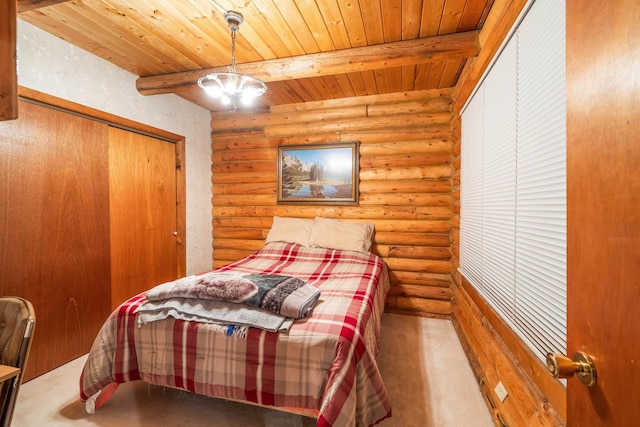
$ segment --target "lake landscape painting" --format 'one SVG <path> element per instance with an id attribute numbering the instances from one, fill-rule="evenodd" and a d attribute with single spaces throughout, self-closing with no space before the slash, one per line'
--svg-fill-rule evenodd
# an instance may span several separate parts
<path id="1" fill-rule="evenodd" d="M 278 146 L 277 203 L 353 204 L 358 202 L 358 193 L 359 145 L 358 142 L 334 143 L 316 145 Z"/>

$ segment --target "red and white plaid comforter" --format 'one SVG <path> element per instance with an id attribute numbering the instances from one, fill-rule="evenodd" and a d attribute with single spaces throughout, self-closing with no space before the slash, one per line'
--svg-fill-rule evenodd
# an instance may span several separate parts
<path id="1" fill-rule="evenodd" d="M 304 280 L 320 289 L 321 297 L 310 317 L 295 322 L 288 332 L 276 333 L 250 328 L 245 339 L 226 335 L 224 329 L 217 325 L 170 319 L 148 323 L 138 327 L 134 311 L 145 299 L 143 294 L 130 299 L 112 313 L 97 336 L 87 360 L 80 381 L 80 398 L 84 401 L 109 384 L 141 379 L 149 383 L 182 389 L 208 396 L 246 401 L 278 407 L 317 409 L 317 426 L 369 426 L 389 416 L 391 412 L 390 403 L 375 360 L 378 351 L 380 323 L 389 283 L 386 267 L 380 257 L 371 254 L 303 247 L 295 244 L 272 243 L 246 258 L 218 269 L 243 273 L 266 273 L 290 275 Z"/>

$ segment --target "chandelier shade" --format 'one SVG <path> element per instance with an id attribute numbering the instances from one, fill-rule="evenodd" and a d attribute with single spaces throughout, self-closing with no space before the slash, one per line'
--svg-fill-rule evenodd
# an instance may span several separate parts
<path id="1" fill-rule="evenodd" d="M 258 78 L 236 72 L 235 47 L 235 40 L 239 25 L 243 22 L 243 18 L 240 13 L 233 11 L 228 11 L 224 16 L 231 32 L 232 50 L 231 49 L 232 62 L 230 72 L 217 72 L 208 74 L 203 76 L 198 79 L 198 85 L 209 95 L 219 100 L 224 106 L 232 106 L 234 112 L 239 104 L 247 106 L 252 104 L 253 100 L 264 94 L 267 90 L 266 84 Z"/>
<path id="2" fill-rule="evenodd" d="M 209 95 L 215 98 L 219 98 L 222 105 L 229 105 L 238 101 L 244 105 L 250 105 L 255 98 L 259 97 L 266 92 L 267 88 L 266 84 L 257 78 L 233 72 L 220 72 L 206 75 L 202 77 L 198 80 L 198 85 Z"/>

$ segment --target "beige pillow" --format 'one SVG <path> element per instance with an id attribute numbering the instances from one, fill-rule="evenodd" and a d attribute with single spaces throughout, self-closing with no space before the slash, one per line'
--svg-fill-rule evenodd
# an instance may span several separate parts
<path id="1" fill-rule="evenodd" d="M 368 223 L 352 223 L 329 218 L 315 217 L 309 243 L 310 246 L 322 247 L 331 249 L 348 250 L 362 252 L 366 253 L 370 252 L 374 233 L 374 224 Z"/>
<path id="2" fill-rule="evenodd" d="M 266 243 L 278 241 L 280 242 L 295 243 L 304 246 L 309 246 L 309 238 L 312 230 L 313 220 L 309 219 L 295 218 L 289 218 L 274 216 L 272 226 L 266 238 Z"/>

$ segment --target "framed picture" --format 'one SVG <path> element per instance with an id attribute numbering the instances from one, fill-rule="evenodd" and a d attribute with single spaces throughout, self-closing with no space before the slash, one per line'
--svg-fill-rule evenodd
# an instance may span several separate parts
<path id="1" fill-rule="evenodd" d="M 316 145 L 278 146 L 277 179 L 277 202 L 282 204 L 295 203 L 328 204 L 355 204 L 358 200 L 359 154 L 359 142 L 349 142 L 347 143 L 331 143 Z"/>

